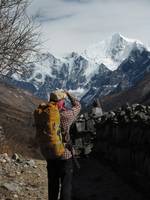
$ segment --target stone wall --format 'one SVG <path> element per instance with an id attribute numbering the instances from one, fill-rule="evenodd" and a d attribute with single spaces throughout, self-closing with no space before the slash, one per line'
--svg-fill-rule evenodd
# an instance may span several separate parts
<path id="1" fill-rule="evenodd" d="M 146 106 L 138 104 L 135 104 L 131 106 L 127 105 L 124 107 L 117 109 L 119 110 L 109 112 L 100 117 L 95 120 L 96 134 L 96 138 L 93 151 L 100 157 L 101 156 L 110 161 L 116 164 L 120 167 L 126 169 L 130 169 L 133 171 L 135 171 L 144 176 L 150 178 L 150 106 Z"/>

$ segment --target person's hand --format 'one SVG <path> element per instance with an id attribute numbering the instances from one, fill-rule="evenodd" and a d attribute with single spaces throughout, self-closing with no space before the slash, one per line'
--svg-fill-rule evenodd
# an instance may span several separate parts
<path id="1" fill-rule="evenodd" d="M 68 97 L 69 94 L 70 93 L 66 90 L 63 91 L 65 92 Z"/>

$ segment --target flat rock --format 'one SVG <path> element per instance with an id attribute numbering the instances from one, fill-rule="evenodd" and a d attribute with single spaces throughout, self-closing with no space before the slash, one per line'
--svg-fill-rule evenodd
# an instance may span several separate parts
<path id="1" fill-rule="evenodd" d="M 1 186 L 12 192 L 20 192 L 21 189 L 17 183 L 5 183 Z"/>

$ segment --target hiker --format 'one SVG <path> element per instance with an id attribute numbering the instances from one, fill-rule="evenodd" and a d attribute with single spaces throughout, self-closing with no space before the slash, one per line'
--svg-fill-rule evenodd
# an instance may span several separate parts
<path id="1" fill-rule="evenodd" d="M 44 144 L 40 146 L 42 154 L 43 154 L 47 162 L 48 180 L 48 194 L 49 200 L 57 200 L 59 195 L 59 200 L 71 200 L 72 181 L 73 169 L 73 150 L 70 141 L 70 137 L 69 130 L 71 125 L 76 119 L 78 114 L 79 114 L 81 107 L 80 102 L 68 92 L 67 91 L 61 92 L 57 91 L 59 92 L 53 92 L 50 94 L 50 98 L 49 103 L 54 105 L 58 108 L 60 116 L 60 131 L 62 135 L 62 140 L 64 147 L 64 151 L 62 147 L 62 149 L 60 153 L 60 156 L 58 157 L 52 154 L 51 148 Z M 65 105 L 65 99 L 67 96 L 71 103 L 71 108 L 67 109 Z M 41 143 L 41 141 L 38 142 Z"/>

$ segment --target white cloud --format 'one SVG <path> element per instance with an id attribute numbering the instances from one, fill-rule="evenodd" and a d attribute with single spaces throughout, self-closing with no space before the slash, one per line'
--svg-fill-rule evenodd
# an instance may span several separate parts
<path id="1" fill-rule="evenodd" d="M 40 0 L 34 0 L 30 8 L 30 13 L 35 14 L 37 11 L 39 15 L 38 20 L 41 22 L 43 35 L 43 40 L 47 41 L 43 45 L 45 49 L 57 55 L 61 55 L 68 52 L 73 51 L 81 51 L 91 44 L 104 39 L 110 35 L 115 32 L 119 32 L 128 37 L 137 38 L 143 42 L 148 43 L 150 42 L 150 28 L 149 24 L 150 14 L 149 10 L 150 2 L 147 0 L 105 0 Z"/>

